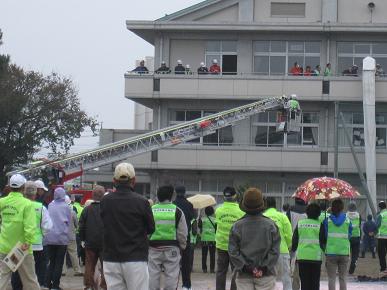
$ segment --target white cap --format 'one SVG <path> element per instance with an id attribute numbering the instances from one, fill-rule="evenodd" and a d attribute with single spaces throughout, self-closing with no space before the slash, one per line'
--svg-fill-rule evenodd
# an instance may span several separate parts
<path id="1" fill-rule="evenodd" d="M 120 163 L 115 167 L 114 178 L 114 179 L 118 181 L 121 180 L 132 179 L 134 176 L 135 178 L 135 171 L 133 166 L 129 163 Z"/>
<path id="2" fill-rule="evenodd" d="M 161 64 L 166 64 L 166 62 L 164 61 L 162 61 Z"/>
<path id="3" fill-rule="evenodd" d="M 186 68 L 189 69 L 190 67 L 189 63 L 188 65 L 187 63 Z"/>
<path id="4" fill-rule="evenodd" d="M 36 185 L 38 189 L 43 189 L 44 191 L 48 191 L 48 190 L 43 181 L 39 180 L 37 180 L 35 181 L 35 185 Z"/>
<path id="5" fill-rule="evenodd" d="M 200 65 L 202 67 L 206 66 L 205 65 L 204 62 L 201 62 Z"/>
<path id="6" fill-rule="evenodd" d="M 217 59 L 213 59 L 212 63 L 213 62 L 215 64 L 219 63 L 218 62 Z"/>
<path id="7" fill-rule="evenodd" d="M 13 188 L 19 188 L 23 186 L 26 182 L 27 181 L 24 176 L 23 176 L 20 174 L 14 174 L 16 175 L 12 175 L 12 177 L 10 179 L 10 187 Z"/>
<path id="8" fill-rule="evenodd" d="M 178 65 L 179 64 L 182 64 L 182 61 L 181 60 L 177 60 Z"/>
<path id="9" fill-rule="evenodd" d="M 297 99 L 297 95 L 295 94 L 291 94 L 291 98 L 293 99 Z"/>

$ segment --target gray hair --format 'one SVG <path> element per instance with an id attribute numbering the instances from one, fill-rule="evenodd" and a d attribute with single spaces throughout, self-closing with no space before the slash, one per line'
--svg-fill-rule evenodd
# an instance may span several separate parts
<path id="1" fill-rule="evenodd" d="M 97 184 L 93 190 L 92 196 L 93 200 L 97 201 L 101 200 L 105 193 L 105 188 L 102 186 L 98 185 Z"/>
<path id="2" fill-rule="evenodd" d="M 37 193 L 37 187 L 34 181 L 27 181 L 24 186 L 24 193 L 25 195 L 30 197 L 36 195 Z"/>

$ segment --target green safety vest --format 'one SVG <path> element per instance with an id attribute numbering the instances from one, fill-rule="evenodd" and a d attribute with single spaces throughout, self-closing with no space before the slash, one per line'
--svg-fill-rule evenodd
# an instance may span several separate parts
<path id="1" fill-rule="evenodd" d="M 76 202 L 74 202 L 73 206 L 76 208 L 77 212 L 77 217 L 79 221 L 81 215 L 84 208 L 83 207 L 80 203 Z"/>
<path id="2" fill-rule="evenodd" d="M 217 208 L 215 214 L 217 227 L 216 236 L 216 248 L 221 250 L 228 251 L 229 237 L 230 232 L 231 228 L 236 221 L 243 217 L 245 213 L 241 211 L 237 202 L 231 202 L 225 201 L 221 206 Z"/>
<path id="3" fill-rule="evenodd" d="M 197 240 L 197 235 L 194 235 L 192 229 L 193 231 L 193 224 L 195 221 L 195 220 L 194 218 L 191 222 L 191 226 L 190 237 L 190 243 L 192 244 L 196 244 Z"/>
<path id="4" fill-rule="evenodd" d="M 347 215 L 347 216 L 350 220 L 352 224 L 352 235 L 351 237 L 355 238 L 360 237 L 360 216 L 357 212 L 354 218 L 352 218 Z"/>
<path id="5" fill-rule="evenodd" d="M 152 235 L 150 239 L 152 241 L 177 241 L 176 232 L 176 205 L 170 203 L 165 204 L 156 204 L 152 206 L 152 210 L 155 223 L 156 227 L 155 226 L 155 231 Z"/>
<path id="6" fill-rule="evenodd" d="M 381 224 L 378 230 L 378 238 L 382 238 L 386 239 L 387 237 L 387 211 L 386 209 L 380 212 L 381 219 Z"/>
<path id="7" fill-rule="evenodd" d="M 10 192 L 8 196 L 0 199 L 0 217 L 1 221 L 0 238 L 0 254 L 8 254 L 17 243 L 17 242 L 26 243 L 32 245 L 34 241 L 36 228 L 36 223 L 34 207 L 32 202 L 24 197 L 21 192 Z M 32 254 L 32 247 L 30 247 L 28 252 Z"/>
<path id="8" fill-rule="evenodd" d="M 215 223 L 215 220 L 213 216 L 211 219 L 211 216 L 206 216 L 202 221 L 202 226 L 201 241 L 208 242 L 214 242 L 215 240 L 215 236 L 216 232 L 214 227 Z M 212 224 L 211 222 L 212 220 Z"/>
<path id="9" fill-rule="evenodd" d="M 324 211 L 322 211 L 319 217 L 320 224 L 321 223 L 326 219 L 324 218 L 328 218 L 330 215 L 330 214 Z"/>
<path id="10" fill-rule="evenodd" d="M 280 248 L 280 253 L 283 254 L 289 254 L 289 248 L 291 247 L 292 237 L 292 227 L 290 222 L 287 216 L 284 214 L 278 211 L 274 208 L 269 208 L 262 214 L 266 217 L 274 221 L 277 226 L 278 227 L 281 239 Z"/>
<path id="11" fill-rule="evenodd" d="M 303 219 L 298 222 L 298 228 L 299 240 L 297 250 L 297 260 L 320 261 L 322 260 L 322 252 L 319 241 L 319 236 L 321 224 L 319 220 L 311 219 Z"/>
<path id="12" fill-rule="evenodd" d="M 290 100 L 290 108 L 293 110 L 297 110 L 299 107 L 299 102 L 296 100 Z"/>
<path id="13" fill-rule="evenodd" d="M 36 218 L 36 227 L 35 236 L 33 244 L 36 245 L 42 245 L 43 241 L 43 232 L 41 227 L 43 211 L 43 206 L 41 203 L 34 201 L 32 201 L 35 212 Z"/>
<path id="14" fill-rule="evenodd" d="M 333 223 L 331 219 L 328 219 L 328 233 L 326 251 L 326 255 L 341 255 L 346 256 L 350 254 L 350 244 L 348 235 L 349 231 L 350 221 L 347 217 L 345 221 L 341 226 L 337 226 Z"/>

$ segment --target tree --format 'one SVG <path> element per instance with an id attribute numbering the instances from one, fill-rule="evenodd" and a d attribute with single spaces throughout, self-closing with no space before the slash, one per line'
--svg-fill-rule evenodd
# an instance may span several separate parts
<path id="1" fill-rule="evenodd" d="M 40 150 L 43 144 L 47 144 L 54 153 L 62 152 L 66 153 L 74 143 L 74 139 L 79 137 L 84 130 L 89 127 L 95 133 L 98 123 L 94 118 L 87 115 L 85 111 L 81 110 L 77 91 L 71 79 L 59 75 L 55 73 L 45 76 L 39 72 L 27 71 L 14 64 L 10 64 L 8 56 L 0 56 L 0 185 L 5 185 L 5 174 L 12 168 L 32 160 L 33 154 Z M 0 32 L 0 44 L 1 42 L 1 30 Z"/>

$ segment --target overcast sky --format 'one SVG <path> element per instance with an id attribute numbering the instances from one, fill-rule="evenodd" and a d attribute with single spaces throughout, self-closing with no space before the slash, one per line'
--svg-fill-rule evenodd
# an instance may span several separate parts
<path id="1" fill-rule="evenodd" d="M 153 56 L 154 50 L 152 46 L 126 29 L 125 20 L 153 20 L 200 2 L 200 0 L 115 0 L 111 1 L 103 0 L 2 0 L 0 12 L 0 27 L 3 32 L 3 40 L 4 44 L 0 49 L 0 53 L 6 53 L 10 55 L 12 61 L 26 69 L 36 70 L 45 73 L 55 72 L 71 77 L 79 90 L 82 108 L 102 122 L 104 128 L 133 128 L 133 106 L 130 101 L 124 98 L 124 71 L 132 69 L 136 59 L 140 59 L 148 55 Z"/>

